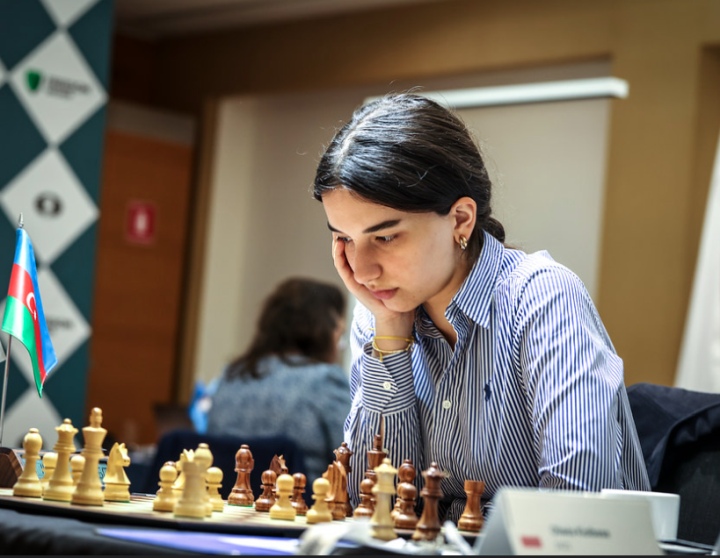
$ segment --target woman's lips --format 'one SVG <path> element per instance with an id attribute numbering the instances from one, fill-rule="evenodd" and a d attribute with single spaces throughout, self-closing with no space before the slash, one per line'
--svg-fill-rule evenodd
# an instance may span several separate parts
<path id="1" fill-rule="evenodd" d="M 396 293 L 398 289 L 396 288 L 394 289 L 389 289 L 383 290 L 371 291 L 373 295 L 378 299 L 383 300 L 387 300 L 393 297 Z"/>

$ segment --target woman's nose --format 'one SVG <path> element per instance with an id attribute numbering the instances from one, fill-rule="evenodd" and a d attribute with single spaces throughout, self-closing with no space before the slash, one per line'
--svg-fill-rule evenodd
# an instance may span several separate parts
<path id="1" fill-rule="evenodd" d="M 362 284 L 366 284 L 378 278 L 381 272 L 381 267 L 373 255 L 372 250 L 365 248 L 358 248 L 357 245 L 349 261 L 354 273 L 355 280 Z"/>

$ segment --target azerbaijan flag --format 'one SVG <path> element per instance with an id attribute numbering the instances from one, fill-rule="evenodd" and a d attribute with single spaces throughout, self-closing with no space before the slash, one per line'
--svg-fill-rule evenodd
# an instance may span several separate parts
<path id="1" fill-rule="evenodd" d="M 18 227 L 16 234 L 16 248 L 1 329 L 19 340 L 26 348 L 31 359 L 38 396 L 42 397 L 42 388 L 47 376 L 57 362 L 47 326 L 37 280 L 36 264 L 31 240 L 24 228 Z"/>

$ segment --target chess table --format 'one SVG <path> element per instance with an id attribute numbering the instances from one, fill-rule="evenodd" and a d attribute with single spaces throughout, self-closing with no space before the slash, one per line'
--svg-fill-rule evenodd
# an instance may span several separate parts
<path id="1" fill-rule="evenodd" d="M 107 502 L 102 506 L 86 506 L 34 498 L 21 498 L 12 495 L 12 489 L 0 488 L 0 548 L 3 554 L 184 554 L 178 549 L 109 538 L 102 535 L 103 529 L 121 529 L 155 530 L 160 533 L 174 533 L 178 535 L 199 534 L 220 536 L 237 535 L 291 539 L 297 539 L 308 527 L 304 516 L 297 516 L 295 521 L 270 519 L 268 512 L 256 512 L 253 508 L 225 505 L 224 512 L 213 512 L 212 516 L 202 519 L 175 517 L 172 512 L 156 512 L 152 508 L 154 496 L 131 494 L 131 502 Z M 409 538 L 413 532 L 408 530 L 395 530 L 400 537 Z M 350 524 L 358 520 L 347 517 L 343 522 Z"/>
<path id="2" fill-rule="evenodd" d="M 101 535 L 104 529 L 130 528 L 135 529 L 151 529 L 166 533 L 186 534 L 197 533 L 221 535 L 238 534 L 272 537 L 298 538 L 307 527 L 304 517 L 298 517 L 296 521 L 270 520 L 269 514 L 257 512 L 251 508 L 225 505 L 225 512 L 213 512 L 212 516 L 204 519 L 177 518 L 170 512 L 157 512 L 152 510 L 153 497 L 142 495 L 131 495 L 131 502 L 107 502 L 102 506 L 85 506 L 33 498 L 13 497 L 11 489 L 0 489 L 0 549 L 3 554 L 183 554 L 176 549 L 115 539 Z"/>
<path id="3" fill-rule="evenodd" d="M 253 508 L 225 505 L 224 512 L 213 512 L 211 517 L 200 519 L 174 517 L 172 512 L 157 512 L 152 509 L 153 496 L 133 494 L 130 502 L 107 502 L 102 506 L 86 506 L 34 498 L 21 498 L 12 495 L 12 489 L 2 488 L 0 492 L 0 548 L 4 554 L 24 553 L 47 554 L 119 554 L 178 553 L 178 550 L 111 539 L 100 534 L 104 528 L 154 529 L 160 531 L 182 534 L 248 535 L 266 537 L 297 539 L 308 527 L 304 516 L 297 516 L 295 521 L 269 519 L 269 513 L 257 512 Z M 407 538 L 411 537 L 412 531 L 398 531 L 398 535 Z M 355 522 L 354 518 L 345 518 L 345 522 Z"/>
<path id="4" fill-rule="evenodd" d="M 152 509 L 154 496 L 133 494 L 130 502 L 107 502 L 102 506 L 87 506 L 35 498 L 21 498 L 12 495 L 12 489 L 2 488 L 0 492 L 0 509 L 9 509 L 17 512 L 48 516 L 62 517 L 100 524 L 107 524 L 171 529 L 183 531 L 199 531 L 234 534 L 271 535 L 276 536 L 297 537 L 308 527 L 304 516 L 298 516 L 295 521 L 279 520 L 271 520 L 268 513 L 258 512 L 252 508 L 226 505 L 223 512 L 213 512 L 212 516 L 202 519 L 175 517 L 172 512 L 157 512 Z"/>

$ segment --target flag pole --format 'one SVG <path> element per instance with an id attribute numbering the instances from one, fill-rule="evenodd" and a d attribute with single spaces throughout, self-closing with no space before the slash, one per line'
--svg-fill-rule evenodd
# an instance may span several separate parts
<path id="1" fill-rule="evenodd" d="M 0 404 L 0 487 L 9 488 L 13 487 L 22 472 L 22 466 L 17 456 L 12 448 L 3 447 L 2 443 L 4 430 L 4 419 L 6 400 L 12 339 L 12 335 L 8 335 L 8 340 L 4 372 L 2 398 Z M 18 221 L 18 228 L 23 228 L 23 216 L 21 212 Z"/>
<path id="2" fill-rule="evenodd" d="M 12 335 L 8 335 L 8 340 L 4 372 L 2 396 L 0 404 L 0 447 L 2 447 L 4 428 L 4 419 L 6 403 L 7 389 L 11 348 L 12 340 Z M 18 220 L 18 228 L 23 228 L 24 225 L 23 220 L 23 214 L 20 212 Z"/>
<path id="3" fill-rule="evenodd" d="M 0 446 L 2 446 L 4 427 L 4 419 L 6 403 L 7 386 L 8 382 L 9 370 L 10 355 L 12 339 L 12 336 L 8 335 L 8 340 L 4 372 L 2 396 L 0 404 Z"/>
<path id="4" fill-rule="evenodd" d="M 13 449 L 2 445 L 2 439 L 4 427 L 4 417 L 9 369 L 12 336 L 9 334 L 6 356 L 3 384 L 2 400 L 0 410 L 0 487 L 5 488 L 12 488 L 15 484 L 22 473 L 22 465 Z"/>

